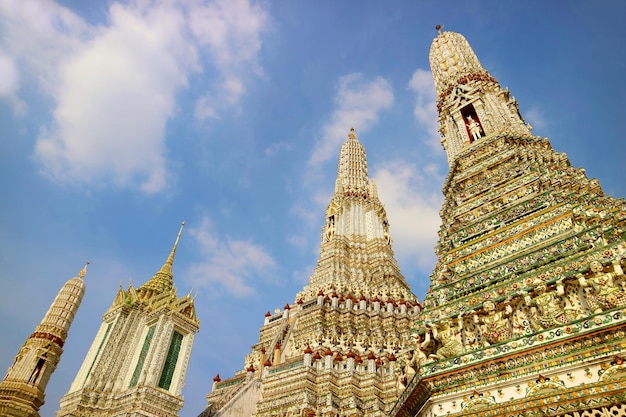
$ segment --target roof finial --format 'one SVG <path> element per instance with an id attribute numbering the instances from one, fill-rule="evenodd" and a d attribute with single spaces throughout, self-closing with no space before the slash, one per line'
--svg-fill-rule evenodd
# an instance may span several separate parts
<path id="1" fill-rule="evenodd" d="M 172 268 L 175 254 L 183 229 L 185 225 L 185 221 L 183 221 L 181 225 L 180 229 L 173 247 L 171 252 L 168 257 L 165 263 L 161 269 L 160 272 L 171 274 L 172 272 Z"/>
<path id="2" fill-rule="evenodd" d="M 348 134 L 349 139 L 355 139 L 357 138 L 356 133 L 354 127 L 351 127 L 349 135 Z"/>
<path id="3" fill-rule="evenodd" d="M 442 34 L 441 30 L 443 27 L 443 25 L 438 25 L 440 24 L 436 25 L 435 29 L 438 31 L 438 34 Z"/>
<path id="4" fill-rule="evenodd" d="M 82 279 L 86 275 L 87 269 L 87 267 L 90 263 L 90 261 L 88 260 L 85 265 L 80 271 L 78 275 L 78 277 Z"/>

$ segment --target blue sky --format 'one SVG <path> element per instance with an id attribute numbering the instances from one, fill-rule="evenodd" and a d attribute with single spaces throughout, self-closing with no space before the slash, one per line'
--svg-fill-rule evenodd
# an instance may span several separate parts
<path id="1" fill-rule="evenodd" d="M 120 284 L 143 284 L 161 267 L 170 251 L 182 219 L 187 221 L 173 268 L 179 296 L 194 291 L 201 328 L 195 343 L 184 393 L 186 403 L 180 416 L 195 416 L 202 410 L 215 373 L 232 377 L 256 340 L 265 312 L 292 302 L 316 265 L 324 211 L 334 188 L 339 148 L 353 126 L 368 152 L 370 176 L 375 178 L 390 221 L 396 257 L 415 294 L 423 300 L 432 268 L 447 164 L 438 136 L 428 52 L 437 24 L 466 36 L 484 67 L 518 99 L 522 113 L 538 135 L 548 137 L 557 151 L 567 153 L 573 165 L 584 167 L 590 177 L 598 178 L 607 194 L 625 197 L 624 100 L 626 96 L 626 3 L 619 1 L 462 1 L 247 1 L 138 0 L 129 2 L 0 0 L 0 268 L 2 272 L 0 298 L 0 361 L 8 367 L 19 348 L 43 316 L 59 288 L 90 259 L 85 298 L 72 327 L 62 360 L 48 387 L 42 417 L 54 416 L 60 396 L 66 392 Z"/>

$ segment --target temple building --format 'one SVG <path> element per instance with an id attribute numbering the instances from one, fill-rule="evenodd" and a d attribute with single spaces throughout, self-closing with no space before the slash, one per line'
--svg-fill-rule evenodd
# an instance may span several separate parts
<path id="1" fill-rule="evenodd" d="M 208 406 L 201 416 L 255 416 L 259 417 L 323 415 L 386 416 L 415 372 L 413 359 L 414 343 L 411 330 L 419 314 L 419 303 L 401 274 L 393 254 L 388 220 L 374 181 L 369 179 L 365 150 L 353 128 L 341 148 L 335 190 L 325 214 L 325 224 L 322 229 L 319 259 L 307 285 L 281 310 L 266 313 L 258 341 L 244 360 L 244 368 L 231 378 L 223 380 L 217 375 L 208 397 Z"/>
<path id="2" fill-rule="evenodd" d="M 101 326 L 68 392 L 62 397 L 57 417 L 176 417 L 183 404 L 182 391 L 194 338 L 200 326 L 195 311 L 194 300 L 188 295 L 179 298 L 174 287 L 172 270 L 176 248 L 182 231 L 182 226 L 174 246 L 165 263 L 153 277 L 137 289 L 130 285 L 127 290 L 120 288 L 110 308 L 105 312 Z"/>
<path id="3" fill-rule="evenodd" d="M 85 290 L 85 284 L 83 279 L 86 273 L 86 265 L 77 276 L 66 282 L 59 292 L 42 320 L 20 349 L 6 375 L 0 384 L 0 415 L 8 417 L 38 417 L 40 407 L 44 404 L 45 390 L 48 383 L 60 360 L 70 327 L 82 300 Z"/>
<path id="4" fill-rule="evenodd" d="M 421 305 L 401 273 L 394 256 L 389 219 L 368 172 L 366 153 L 353 128 L 341 148 L 335 190 L 324 215 L 318 263 L 307 283 L 284 308 L 265 315 L 258 340 L 235 375 L 223 380 L 217 374 L 200 417 L 527 417 L 626 417 L 626 201 L 605 195 L 598 181 L 587 177 L 584 169 L 572 167 L 566 155 L 555 151 L 548 139 L 534 136 L 509 91 L 484 69 L 464 36 L 439 30 L 430 50 L 430 62 L 436 89 L 441 141 L 448 157 L 449 173 L 443 185 L 444 203 L 440 212 L 442 223 L 435 251 L 438 258 L 425 299 Z M 172 271 L 175 254 L 183 228 L 161 270 L 141 286 L 120 287 L 68 392 L 62 397 L 57 417 L 176 417 L 183 405 L 182 392 L 193 342 L 200 325 L 191 295 L 177 296 Z M 49 379 L 58 364 L 69 329 L 85 291 L 85 268 L 63 286 L 42 321 L 23 345 L 0 385 L 0 416 L 38 417 Z"/>
<path id="5" fill-rule="evenodd" d="M 587 178 L 584 169 L 572 167 L 566 155 L 555 151 L 547 139 L 534 136 L 520 114 L 515 99 L 482 66 L 464 36 L 451 32 L 439 32 L 430 49 L 430 63 L 436 86 L 442 143 L 447 153 L 450 169 L 443 187 L 445 201 L 441 211 L 442 224 L 436 249 L 438 258 L 421 314 L 414 323 L 419 339 L 415 354 L 420 356 L 418 371 L 390 414 L 399 417 L 428 416 L 572 416 L 626 416 L 626 282 L 623 271 L 626 253 L 626 201 L 605 195 L 597 180 Z"/>

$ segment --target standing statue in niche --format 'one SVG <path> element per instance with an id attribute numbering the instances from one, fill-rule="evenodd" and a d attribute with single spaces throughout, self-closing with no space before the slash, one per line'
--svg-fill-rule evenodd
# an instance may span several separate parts
<path id="1" fill-rule="evenodd" d="M 416 360 L 416 354 L 412 351 L 407 351 L 404 356 L 404 358 L 401 358 L 398 362 L 398 366 L 399 370 L 397 380 L 397 385 L 398 393 L 401 394 L 416 373 L 419 366 Z"/>
<path id="2" fill-rule="evenodd" d="M 383 235 L 387 245 L 391 245 L 392 240 L 390 235 L 389 232 L 389 223 L 385 220 L 384 219 L 383 224 L 384 231 Z"/>
<path id="3" fill-rule="evenodd" d="M 42 370 L 48 358 L 48 353 L 47 349 L 49 348 L 49 344 L 44 350 L 42 354 L 40 355 L 34 368 L 29 378 L 28 383 L 31 384 L 35 384 L 38 380 L 40 376 Z"/>
<path id="4" fill-rule="evenodd" d="M 471 136 L 472 136 L 473 140 L 478 140 L 481 136 L 481 129 L 480 125 L 476 120 L 471 117 L 473 116 L 467 116 L 467 125 Z"/>
<path id="5" fill-rule="evenodd" d="M 511 306 L 507 304 L 504 311 L 497 311 L 494 301 L 485 301 L 483 304 L 483 308 L 486 314 L 481 320 L 483 325 L 483 336 L 487 341 L 488 343 L 493 344 L 509 340 L 512 336 L 512 332 L 509 323 L 508 316 L 512 311 Z"/>
<path id="6" fill-rule="evenodd" d="M 332 238 L 334 234 L 335 229 L 334 228 L 334 216 L 331 216 L 327 218 L 326 228 L 324 237 L 324 241 L 330 241 Z"/>
<path id="7" fill-rule="evenodd" d="M 603 272 L 604 268 L 601 262 L 595 260 L 590 263 L 590 269 L 593 274 L 587 281 L 583 276 L 579 277 L 579 282 L 587 294 L 587 302 L 594 313 L 598 313 L 602 311 L 618 307 L 626 306 L 626 292 L 615 283 L 614 278 L 624 275 L 618 261 L 613 265 L 614 272 Z"/>
<path id="8" fill-rule="evenodd" d="M 531 310 L 535 316 L 532 321 L 544 329 L 567 323 L 571 320 L 566 314 L 566 310 L 561 305 L 561 297 L 564 293 L 562 283 L 558 284 L 557 291 L 547 291 L 546 283 L 541 280 L 537 280 L 534 292 L 535 296 L 531 299 L 527 294 L 526 299 L 527 304 L 531 306 Z"/>
<path id="9" fill-rule="evenodd" d="M 442 319 L 435 326 L 430 326 L 434 338 L 440 342 L 442 346 L 437 349 L 436 355 L 431 355 L 437 359 L 443 359 L 461 355 L 464 351 L 464 347 L 460 340 L 460 332 L 463 326 L 463 320 L 460 314 L 457 320 L 457 328 L 453 327 L 450 323 L 453 320 Z"/>

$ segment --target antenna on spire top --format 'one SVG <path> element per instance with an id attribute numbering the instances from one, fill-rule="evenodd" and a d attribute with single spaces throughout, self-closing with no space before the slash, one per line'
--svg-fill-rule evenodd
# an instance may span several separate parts
<path id="1" fill-rule="evenodd" d="M 175 242 L 174 247 L 176 248 L 177 246 L 182 233 L 183 229 L 185 225 L 185 221 L 182 221 L 180 229 Z"/>
<path id="2" fill-rule="evenodd" d="M 442 33 L 441 30 L 443 27 L 443 26 L 438 24 L 435 28 L 438 32 L 440 34 Z"/>

